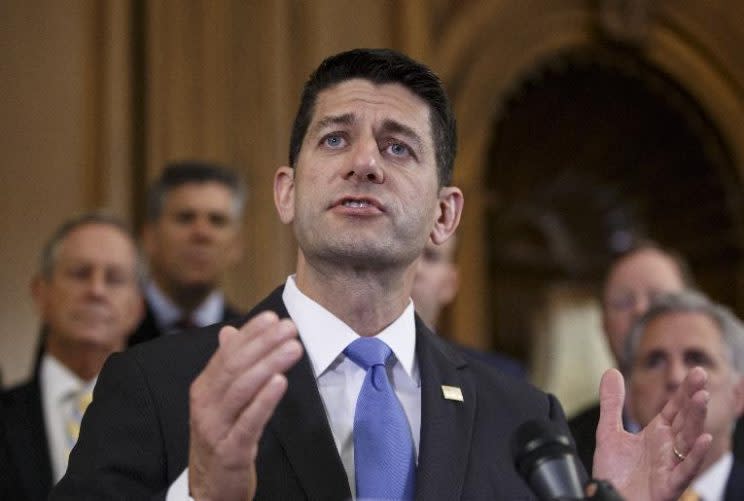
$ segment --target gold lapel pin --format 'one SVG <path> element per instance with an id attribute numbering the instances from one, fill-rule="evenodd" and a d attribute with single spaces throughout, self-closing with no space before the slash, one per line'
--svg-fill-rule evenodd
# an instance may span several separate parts
<path id="1" fill-rule="evenodd" d="M 461 389 L 457 387 L 445 385 L 441 385 L 443 397 L 448 400 L 452 400 L 462 402 L 464 401 L 463 395 Z"/>

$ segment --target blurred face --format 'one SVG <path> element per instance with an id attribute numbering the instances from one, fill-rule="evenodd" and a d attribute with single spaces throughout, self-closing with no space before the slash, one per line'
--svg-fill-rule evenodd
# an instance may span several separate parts
<path id="1" fill-rule="evenodd" d="M 182 288 L 199 288 L 210 289 L 216 287 L 224 271 L 240 258 L 239 225 L 235 209 L 233 193 L 225 186 L 216 182 L 188 183 L 168 191 L 160 218 L 146 225 L 144 234 L 145 246 L 150 261 L 152 274 L 156 282 L 167 292 L 177 291 Z"/>
<path id="2" fill-rule="evenodd" d="M 454 300 L 458 286 L 458 276 L 457 269 L 454 263 L 455 239 L 451 238 L 440 246 L 429 242 L 426 246 L 418 261 L 412 292 L 412 296 L 416 310 L 427 325 L 435 327 L 441 309 Z"/>
<path id="3" fill-rule="evenodd" d="M 313 117 L 303 142 L 295 170 L 280 168 L 275 179 L 275 200 L 283 223 L 293 223 L 302 255 L 310 262 L 321 260 L 365 269 L 410 266 L 419 255 L 430 237 L 442 242 L 456 228 L 462 204 L 462 195 L 457 188 L 439 188 L 428 106 L 423 100 L 399 84 L 376 85 L 361 79 L 351 79 L 323 91 L 318 96 Z"/>
<path id="4" fill-rule="evenodd" d="M 714 448 L 724 452 L 729 448 L 734 424 L 741 413 L 744 399 L 741 378 L 733 369 L 729 354 L 718 327 L 707 315 L 693 312 L 664 313 L 650 322 L 641 338 L 632 366 L 629 383 L 630 407 L 635 419 L 643 426 L 649 423 L 662 408 L 682 381 L 689 370 L 696 366 L 704 367 L 708 374 L 707 390 L 711 393 L 704 430 L 714 435 Z"/>
<path id="5" fill-rule="evenodd" d="M 615 359 L 619 361 L 623 359 L 626 339 L 632 325 L 648 308 L 650 301 L 659 294 L 682 291 L 685 287 L 682 278 L 675 263 L 670 257 L 655 249 L 647 249 L 632 254 L 617 263 L 609 275 L 605 287 L 603 301 L 603 327 Z"/>
<path id="6" fill-rule="evenodd" d="M 85 347 L 111 351 L 122 349 L 128 336 L 139 322 L 143 309 L 136 273 L 136 250 L 130 238 L 114 226 L 97 223 L 92 223 L 76 228 L 62 241 L 57 250 L 54 268 L 50 278 L 38 278 L 33 285 L 34 298 L 44 323 L 48 329 L 49 342 L 70 346 Z"/>

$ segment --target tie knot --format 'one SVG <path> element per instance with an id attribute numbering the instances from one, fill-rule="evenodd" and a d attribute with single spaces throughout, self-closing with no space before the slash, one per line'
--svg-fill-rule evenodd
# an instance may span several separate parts
<path id="1" fill-rule="evenodd" d="M 376 365 L 385 365 L 387 360 L 392 354 L 392 350 L 382 341 L 373 337 L 360 337 L 348 345 L 343 353 L 354 362 L 365 370 Z"/>
<path id="2" fill-rule="evenodd" d="M 88 406 L 91 402 L 93 397 L 91 389 L 82 389 L 71 392 L 67 398 L 73 403 L 73 413 L 78 416 L 82 416 Z"/>
<path id="3" fill-rule="evenodd" d="M 197 325 L 193 321 L 191 317 L 186 315 L 177 320 L 173 325 L 173 329 L 179 331 L 193 329 Z"/>

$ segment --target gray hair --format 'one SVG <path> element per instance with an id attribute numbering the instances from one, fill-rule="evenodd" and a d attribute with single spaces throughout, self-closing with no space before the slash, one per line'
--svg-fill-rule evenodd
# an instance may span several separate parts
<path id="1" fill-rule="evenodd" d="M 63 222 L 56 230 L 42 248 L 39 264 L 39 275 L 48 281 L 52 278 L 57 259 L 59 248 L 69 234 L 83 226 L 96 224 L 110 226 L 120 231 L 132 244 L 136 254 L 135 270 L 138 287 L 143 288 L 146 280 L 146 267 L 135 238 L 129 226 L 120 218 L 105 210 L 96 210 L 77 215 Z"/>
<path id="2" fill-rule="evenodd" d="M 654 319 L 666 314 L 682 312 L 687 313 L 697 313 L 705 315 L 717 325 L 734 369 L 738 374 L 744 374 L 744 327 L 739 319 L 727 308 L 712 301 L 699 291 L 688 290 L 683 292 L 664 294 L 653 299 L 647 311 L 634 322 L 625 345 L 625 357 L 626 363 L 623 368 L 626 374 L 630 373 L 635 355 L 642 336 L 650 322 Z"/>
<path id="3" fill-rule="evenodd" d="M 202 184 L 210 182 L 218 183 L 230 190 L 233 196 L 235 219 L 239 218 L 245 206 L 247 194 L 244 182 L 237 172 L 225 166 L 197 161 L 171 163 L 164 168 L 160 176 L 149 189 L 147 196 L 146 219 L 151 222 L 156 221 L 160 218 L 166 198 L 169 192 L 178 187 L 188 184 Z"/>

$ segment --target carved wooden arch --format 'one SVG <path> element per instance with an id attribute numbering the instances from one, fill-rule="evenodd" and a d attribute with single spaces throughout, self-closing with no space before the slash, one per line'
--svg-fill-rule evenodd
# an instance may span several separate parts
<path id="1" fill-rule="evenodd" d="M 502 99 L 542 62 L 557 53 L 602 41 L 603 7 L 627 4 L 637 7 L 645 2 L 519 1 L 500 0 L 469 3 L 449 25 L 434 52 L 439 54 L 437 67 L 451 94 L 458 119 L 460 147 L 454 181 L 466 192 L 466 208 L 460 231 L 460 264 L 463 286 L 451 313 L 452 330 L 459 342 L 487 348 L 489 342 L 490 320 L 482 298 L 488 291 L 484 237 L 483 182 L 488 163 L 486 158 L 492 124 L 499 113 Z M 628 27 L 628 35 L 641 45 L 647 61 L 676 80 L 695 99 L 717 127 L 733 158 L 734 163 L 744 179 L 744 75 L 744 59 L 737 55 L 744 46 L 744 34 L 731 19 L 732 11 L 741 10 L 731 1 L 721 1 L 712 6 L 707 2 L 704 8 L 694 2 L 660 2 L 656 3 L 646 26 Z"/>

